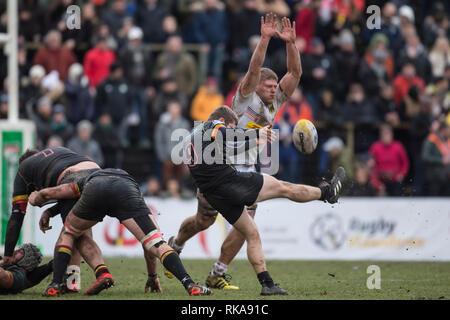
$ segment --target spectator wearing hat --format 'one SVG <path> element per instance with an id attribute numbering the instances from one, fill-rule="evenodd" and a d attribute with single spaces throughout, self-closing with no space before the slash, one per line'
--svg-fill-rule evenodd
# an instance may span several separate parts
<path id="1" fill-rule="evenodd" d="M 224 99 L 223 95 L 219 91 L 217 79 L 213 77 L 208 77 L 205 84 L 199 88 L 192 102 L 190 114 L 192 119 L 195 121 L 207 121 L 207 120 L 214 109 L 224 104 Z"/>
<path id="2" fill-rule="evenodd" d="M 84 71 L 82 65 L 78 63 L 75 63 L 69 69 L 69 75 L 65 83 L 65 96 L 67 100 L 67 119 L 72 125 L 76 125 L 80 121 L 84 119 L 89 120 L 93 120 L 95 108 L 94 99 L 91 94 L 89 88 L 89 79 L 84 75 Z"/>
<path id="3" fill-rule="evenodd" d="M 409 169 L 409 161 L 404 147 L 400 142 L 393 140 L 393 131 L 390 125 L 385 124 L 380 127 L 380 140 L 375 142 L 370 148 L 369 152 L 372 157 L 374 163 L 371 174 L 371 184 L 376 189 L 379 194 L 385 194 L 389 196 L 400 196 L 402 192 L 402 183 Z"/>
<path id="4" fill-rule="evenodd" d="M 341 138 L 336 136 L 332 136 L 324 143 L 322 145 L 321 151 L 319 157 L 319 164 L 318 169 L 320 174 L 324 176 L 330 176 L 334 173 L 337 168 L 341 166 L 345 169 L 346 173 L 346 177 L 350 180 L 352 180 L 354 176 L 353 165 L 353 145 L 348 145 L 346 146 Z"/>
<path id="5" fill-rule="evenodd" d="M 343 29 L 339 34 L 338 41 L 338 48 L 334 55 L 334 59 L 336 63 L 336 68 L 339 75 L 339 81 L 335 85 L 335 91 L 337 99 L 341 101 L 345 100 L 347 94 L 351 83 L 355 82 L 357 80 L 360 61 L 359 57 L 355 49 L 355 40 L 353 35 L 351 31 L 347 29 Z"/>
<path id="6" fill-rule="evenodd" d="M 109 74 L 109 70 L 110 66 L 116 59 L 114 51 L 108 48 L 106 38 L 102 37 L 99 37 L 96 44 L 94 48 L 93 48 L 87 52 L 84 58 L 83 66 L 85 74 L 89 80 L 89 87 L 97 87 L 101 82 L 107 78 Z"/>
<path id="7" fill-rule="evenodd" d="M 144 0 L 141 4 L 136 12 L 135 18 L 136 24 L 142 28 L 143 34 L 143 38 L 144 42 L 149 43 L 158 43 L 163 42 L 163 38 L 164 36 L 161 27 L 163 19 L 169 14 L 167 7 L 159 0 Z"/>
<path id="8" fill-rule="evenodd" d="M 78 123 L 77 128 L 77 135 L 68 142 L 67 147 L 73 151 L 81 155 L 86 156 L 96 163 L 101 167 L 103 166 L 104 160 L 103 154 L 101 150 L 100 146 L 96 140 L 92 138 L 93 126 L 91 122 L 87 120 L 83 120 Z"/>
<path id="9" fill-rule="evenodd" d="M 67 77 L 69 66 L 78 61 L 77 60 L 73 52 L 66 47 L 62 45 L 61 33 L 56 30 L 52 30 L 47 33 L 44 39 L 44 46 L 40 48 L 36 53 L 33 59 L 33 65 L 42 65 L 47 73 L 55 70 L 59 72 L 59 77 L 63 82 Z"/>
<path id="10" fill-rule="evenodd" d="M 74 133 L 74 127 L 67 120 L 64 106 L 60 104 L 53 105 L 53 112 L 52 116 L 51 125 L 53 133 L 52 135 L 57 135 L 63 139 L 64 144 L 68 142 L 72 137 Z"/>
<path id="11" fill-rule="evenodd" d="M 359 67 L 358 76 L 359 81 L 363 86 L 368 97 L 371 98 L 377 97 L 380 93 L 381 88 L 383 84 L 389 82 L 394 76 L 394 61 L 389 49 L 389 41 L 386 35 L 382 33 L 377 33 L 372 38 L 369 47 L 364 56 Z"/>
<path id="12" fill-rule="evenodd" d="M 46 74 L 44 67 L 40 65 L 35 65 L 30 68 L 28 75 L 28 78 L 23 77 L 20 86 L 20 98 L 21 102 L 25 107 L 26 112 L 29 118 L 35 104 L 40 97 L 44 94 L 41 87 L 42 81 Z"/>
<path id="13" fill-rule="evenodd" d="M 198 74 L 197 64 L 195 59 L 190 53 L 183 51 L 183 39 L 178 35 L 173 35 L 168 38 L 164 50 L 158 55 L 154 69 L 153 75 L 153 79 L 161 81 L 166 78 L 170 77 L 174 78 L 180 91 L 190 98 L 191 98 L 197 88 Z"/>
<path id="14" fill-rule="evenodd" d="M 149 95 L 152 95 L 154 90 L 151 79 L 152 67 L 150 52 L 145 47 L 142 41 L 144 35 L 140 27 L 132 27 L 128 33 L 128 42 L 121 50 L 118 57 L 124 72 L 124 78 L 130 86 L 133 94 L 133 100 L 131 101 L 133 112 L 138 113 L 140 118 L 139 129 L 139 137 L 141 145 L 149 145 L 148 137 L 148 120 L 147 99 Z"/>

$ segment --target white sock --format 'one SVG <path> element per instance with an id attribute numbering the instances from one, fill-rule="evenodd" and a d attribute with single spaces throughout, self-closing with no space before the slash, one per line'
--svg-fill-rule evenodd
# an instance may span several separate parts
<path id="1" fill-rule="evenodd" d="M 67 287 L 69 290 L 78 291 L 81 289 L 81 280 L 80 267 L 76 265 L 71 265 L 67 267 L 66 272 L 67 277 L 66 282 Z"/>
<path id="2" fill-rule="evenodd" d="M 176 239 L 174 239 L 172 246 L 172 248 L 176 251 L 181 253 L 182 249 L 183 251 L 184 245 L 178 245 L 176 241 Z"/>
<path id="3" fill-rule="evenodd" d="M 217 262 L 213 265 L 213 269 L 212 269 L 210 274 L 214 276 L 220 276 L 226 273 L 228 265 L 225 264 L 220 262 L 221 261 L 215 261 Z"/>

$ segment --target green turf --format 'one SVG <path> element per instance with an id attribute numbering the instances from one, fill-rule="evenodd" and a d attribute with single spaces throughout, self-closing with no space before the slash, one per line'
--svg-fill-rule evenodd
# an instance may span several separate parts
<path id="1" fill-rule="evenodd" d="M 260 286 L 248 261 L 242 260 L 233 262 L 228 271 L 233 276 L 232 283 L 241 287 L 239 291 L 228 291 L 214 290 L 214 295 L 210 297 L 203 297 L 200 299 L 242 300 L 275 299 L 292 299 L 296 300 L 309 299 L 437 299 L 450 299 L 450 262 L 390 262 L 368 261 L 268 261 L 267 266 L 275 282 L 292 294 L 288 296 L 264 298 L 259 296 Z M 164 275 L 161 268 L 159 272 L 163 290 L 162 294 L 144 294 L 144 287 L 146 279 L 145 262 L 140 258 L 106 258 L 106 262 L 115 277 L 115 286 L 94 297 L 87 297 L 80 294 L 65 295 L 59 298 L 50 299 L 109 299 L 115 300 L 132 299 L 199 299 L 199 297 L 189 297 L 176 279 L 169 280 Z M 214 260 L 192 260 L 184 259 L 184 265 L 195 281 L 203 284 Z M 49 299 L 41 297 L 41 293 L 51 280 L 50 276 L 37 286 L 17 295 L 0 296 L 0 300 L 5 299 Z M 369 265 L 378 265 L 381 270 L 381 289 L 367 289 L 366 282 L 369 276 L 366 272 Z M 86 290 L 95 280 L 92 272 L 84 262 L 82 268 L 82 289 Z"/>

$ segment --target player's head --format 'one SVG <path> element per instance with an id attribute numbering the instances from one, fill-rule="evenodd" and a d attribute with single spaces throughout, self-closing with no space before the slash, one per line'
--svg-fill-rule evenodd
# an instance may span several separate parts
<path id="1" fill-rule="evenodd" d="M 265 104 L 269 104 L 273 103 L 274 99 L 275 99 L 276 89 L 278 81 L 278 77 L 275 72 L 268 68 L 261 68 L 260 75 L 260 80 L 258 85 L 255 90 L 258 95 Z"/>
<path id="2" fill-rule="evenodd" d="M 237 126 L 238 118 L 236 114 L 232 109 L 225 105 L 223 105 L 218 107 L 209 115 L 208 121 L 218 120 L 224 123 L 228 127 L 233 127 Z"/>
<path id="3" fill-rule="evenodd" d="M 42 254 L 40 250 L 34 245 L 30 243 L 26 243 L 21 245 L 18 249 L 14 251 L 13 256 L 14 264 L 28 271 L 35 269 L 39 265 L 42 260 Z"/>
<path id="4" fill-rule="evenodd" d="M 20 156 L 19 160 L 19 164 L 21 164 L 24 160 L 33 155 L 39 152 L 40 151 L 34 148 L 29 148 Z"/>

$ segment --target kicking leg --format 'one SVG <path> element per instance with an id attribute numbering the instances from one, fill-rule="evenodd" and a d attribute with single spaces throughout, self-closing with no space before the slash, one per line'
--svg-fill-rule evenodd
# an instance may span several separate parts
<path id="1" fill-rule="evenodd" d="M 325 182 L 318 187 L 308 186 L 309 185 L 296 184 L 279 180 L 267 174 L 263 174 L 264 182 L 257 198 L 256 202 L 264 201 L 269 199 L 278 198 L 286 198 L 296 202 L 307 202 L 315 200 L 322 200 L 331 203 L 336 203 L 339 197 L 341 189 L 345 180 L 345 171 L 341 166 L 337 170 L 330 183 Z"/>

